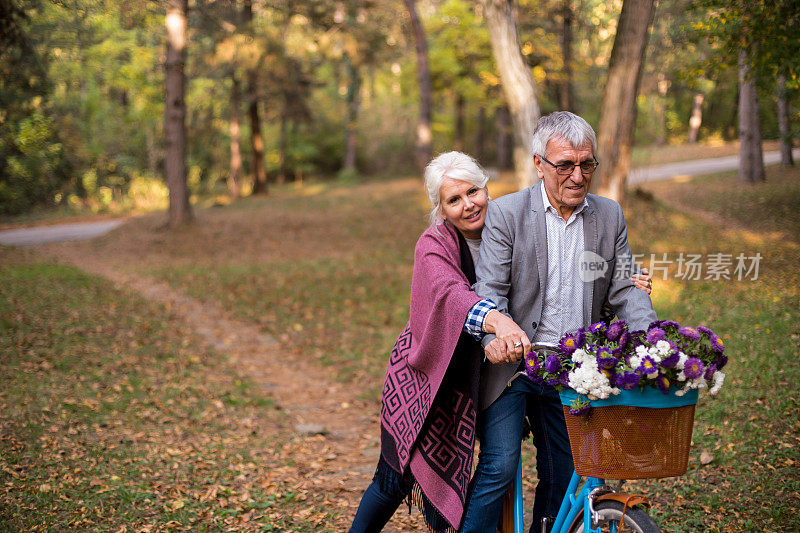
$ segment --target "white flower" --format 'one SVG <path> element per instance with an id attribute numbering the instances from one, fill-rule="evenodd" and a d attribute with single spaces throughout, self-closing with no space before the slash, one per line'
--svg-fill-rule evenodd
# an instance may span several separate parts
<path id="1" fill-rule="evenodd" d="M 573 352 L 571 358 L 573 362 L 580 363 L 587 359 L 587 355 L 588 355 L 586 351 L 582 349 L 578 349 Z"/>
<path id="2" fill-rule="evenodd" d="M 656 348 L 659 355 L 664 356 L 668 356 L 672 347 L 667 341 L 663 340 L 659 340 L 656 344 Z"/>
<path id="3" fill-rule="evenodd" d="M 640 357 L 640 358 L 645 356 L 648 355 L 648 350 L 645 346 L 641 345 L 640 345 L 636 347 L 636 355 Z"/>
<path id="4" fill-rule="evenodd" d="M 603 399 L 608 397 L 612 394 L 619 394 L 619 389 L 611 387 L 608 379 L 606 375 L 599 371 L 595 358 L 587 358 L 581 365 L 568 374 L 568 386 L 580 394 L 587 396 L 590 400 Z"/>
<path id="5" fill-rule="evenodd" d="M 712 387 L 709 391 L 709 395 L 715 395 L 720 389 L 723 384 L 725 378 L 725 374 L 720 371 L 716 371 L 713 376 L 713 383 Z"/>
<path id="6" fill-rule="evenodd" d="M 707 388 L 707 383 L 705 379 L 701 375 L 701 377 L 687 381 L 684 388 L 688 390 L 691 389 L 700 389 Z"/>

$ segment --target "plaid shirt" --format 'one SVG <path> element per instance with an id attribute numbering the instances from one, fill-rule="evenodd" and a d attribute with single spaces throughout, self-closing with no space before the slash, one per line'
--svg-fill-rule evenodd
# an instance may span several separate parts
<path id="1" fill-rule="evenodd" d="M 497 308 L 496 304 L 491 300 L 487 299 L 483 299 L 476 303 L 469 311 L 464 326 L 464 331 L 480 342 L 485 335 L 483 328 L 483 322 L 488 312 Z"/>

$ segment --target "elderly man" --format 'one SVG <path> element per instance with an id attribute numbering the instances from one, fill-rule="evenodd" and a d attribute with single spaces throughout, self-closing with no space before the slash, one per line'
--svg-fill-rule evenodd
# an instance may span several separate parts
<path id="1" fill-rule="evenodd" d="M 644 329 L 656 316 L 648 294 L 636 289 L 628 277 L 613 276 L 620 261 L 631 258 L 625 221 L 620 206 L 614 201 L 587 193 L 596 166 L 596 134 L 585 120 L 569 112 L 556 112 L 541 118 L 536 127 L 531 149 L 540 182 L 524 190 L 500 198 L 489 204 L 476 272 L 478 281 L 474 287 L 479 296 L 494 301 L 498 311 L 509 315 L 525 332 L 503 338 L 487 335 L 483 341 L 488 361 L 481 374 L 478 434 L 481 443 L 479 461 L 471 486 L 462 532 L 495 532 L 504 494 L 516 473 L 526 408 L 537 452 L 538 483 L 533 509 L 532 533 L 541 531 L 542 518 L 556 515 L 573 468 L 564 419 L 558 396 L 553 387 L 541 387 L 526 379 L 515 379 L 509 387 L 507 382 L 521 366 L 520 358 L 530 342 L 556 342 L 566 333 L 602 319 L 605 307 L 629 323 L 633 329 Z M 581 272 L 580 263 L 588 258 L 595 267 L 591 272 Z"/>

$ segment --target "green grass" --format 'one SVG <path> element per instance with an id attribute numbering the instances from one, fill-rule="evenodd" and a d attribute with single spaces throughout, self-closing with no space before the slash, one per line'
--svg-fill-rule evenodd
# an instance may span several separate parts
<path id="1" fill-rule="evenodd" d="M 766 167 L 766 182 L 750 185 L 739 183 L 737 173 L 733 172 L 694 177 L 679 183 L 666 181 L 647 184 L 642 187 L 660 198 L 687 208 L 708 213 L 721 218 L 727 219 L 741 227 L 758 233 L 773 233 L 783 238 L 800 242 L 800 166 L 787 168 L 776 165 Z"/>
<path id="2" fill-rule="evenodd" d="M 673 144 L 633 146 L 631 161 L 633 167 L 652 166 L 684 161 L 738 155 L 739 147 L 738 141 L 723 141 L 719 139 L 709 139 L 693 144 Z M 762 142 L 763 151 L 773 151 L 779 149 L 779 141 L 770 140 Z"/>
<path id="3" fill-rule="evenodd" d="M 257 527 L 296 531 L 315 528 L 291 517 L 301 501 L 290 487 L 248 487 L 252 500 L 243 505 L 221 492 L 225 505 L 199 501 L 214 484 L 240 495 L 233 481 L 251 461 L 260 473 L 263 450 L 279 444 L 262 442 L 235 424 L 243 412 L 271 412 L 246 385 L 238 385 L 224 362 L 198 348 L 191 335 L 165 313 L 100 281 L 61 267 L 36 266 L 25 257 L 0 272 L 9 283 L 0 288 L 3 372 L 0 378 L 3 428 L 2 481 L 6 530 L 47 520 L 51 527 L 112 529 L 120 523 L 164 525 L 173 519 L 196 528 L 247 527 L 235 522 L 253 508 Z M 730 174 L 684 183 L 654 184 L 655 201 L 632 195 L 624 205 L 634 252 L 676 257 L 678 253 L 762 255 L 758 279 L 677 280 L 674 263 L 665 276 L 656 271 L 654 302 L 660 317 L 711 327 L 724 338 L 731 360 L 725 385 L 717 399 L 703 398 L 698 406 L 689 471 L 682 478 L 632 483 L 654 501 L 653 512 L 666 531 L 800 531 L 800 491 L 797 451 L 800 441 L 797 402 L 800 377 L 800 252 L 796 174 L 778 175 L 771 166 L 767 184 L 741 188 Z M 227 207 L 198 211 L 199 225 L 175 234 L 154 231 L 152 222 L 136 221 L 106 239 L 73 246 L 88 253 L 115 258 L 119 267 L 155 276 L 201 300 L 217 303 L 241 319 L 252 321 L 278 338 L 284 348 L 328 366 L 332 379 L 358 383 L 351 394 L 377 400 L 388 350 L 406 321 L 414 242 L 424 226 L 424 199 L 419 182 L 401 181 L 348 186 L 318 185 L 278 190 L 268 198 L 250 198 Z M 166 450 L 177 438 L 172 431 L 220 437 L 172 458 Z M 747 230 L 711 224 L 695 214 L 699 209 Z M 230 373 L 228 380 L 211 388 L 201 377 Z M 330 523 L 344 529 L 348 517 L 329 510 Z M 88 503 L 102 502 L 104 516 L 80 511 Z M 220 418 L 205 416 L 210 405 L 228 414 Z M 714 456 L 710 464 L 700 465 L 699 456 L 704 451 Z M 273 466 L 289 464 L 291 457 L 273 458 Z M 136 435 L 159 434 L 157 443 Z M 185 505 L 178 510 L 168 506 L 179 498 Z M 91 519 L 93 525 L 74 526 L 79 519 Z M 41 498 L 47 513 L 36 512 Z M 58 490 L 37 490 L 44 483 Z M 23 483 L 4 467 L 25 478 Z"/>
<path id="4" fill-rule="evenodd" d="M 797 449 L 800 444 L 800 426 L 797 422 L 797 399 L 800 380 L 800 305 L 800 273 L 796 266 L 800 258 L 799 243 L 769 234 L 737 231 L 711 225 L 659 203 L 632 200 L 628 206 L 632 245 L 638 250 L 676 257 L 677 252 L 700 253 L 706 258 L 714 253 L 762 255 L 758 279 L 704 280 L 675 280 L 675 266 L 667 275 L 668 280 L 656 280 L 654 302 L 659 315 L 684 323 L 710 326 L 724 338 L 730 356 L 726 384 L 717 398 L 703 398 L 698 406 L 689 471 L 685 477 L 634 484 L 647 492 L 656 503 L 653 511 L 667 531 L 787 531 L 800 529 L 800 483 L 797 476 Z M 734 189 L 729 176 L 723 176 L 718 181 L 708 177 L 706 186 L 671 184 L 671 193 L 695 204 L 712 205 L 702 199 L 715 196 L 714 190 L 730 190 L 722 201 L 739 224 L 749 221 L 742 209 L 757 191 Z M 703 450 L 715 457 L 710 464 L 702 466 L 698 457 Z M 796 224 L 796 213 L 781 221 L 787 225 Z"/>
<path id="5" fill-rule="evenodd" d="M 269 481 L 269 467 L 278 444 L 266 438 L 258 427 L 279 424 L 283 417 L 271 400 L 252 393 L 250 383 L 220 356 L 200 346 L 191 333 L 161 308 L 72 268 L 21 260 L 13 251 L 3 250 L 4 267 L 0 267 L 0 355 L 0 531 L 50 530 L 135 531 L 150 527 L 155 529 L 276 531 L 290 528 L 307 532 L 314 528 L 293 516 L 297 503 L 288 489 Z"/>

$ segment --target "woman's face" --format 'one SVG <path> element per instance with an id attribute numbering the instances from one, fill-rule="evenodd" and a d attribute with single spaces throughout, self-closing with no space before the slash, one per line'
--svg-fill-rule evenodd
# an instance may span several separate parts
<path id="1" fill-rule="evenodd" d="M 489 201 L 487 187 L 479 187 L 467 182 L 446 177 L 440 188 L 440 213 L 443 218 L 455 226 L 466 238 L 479 239 L 485 222 L 486 210 Z"/>

